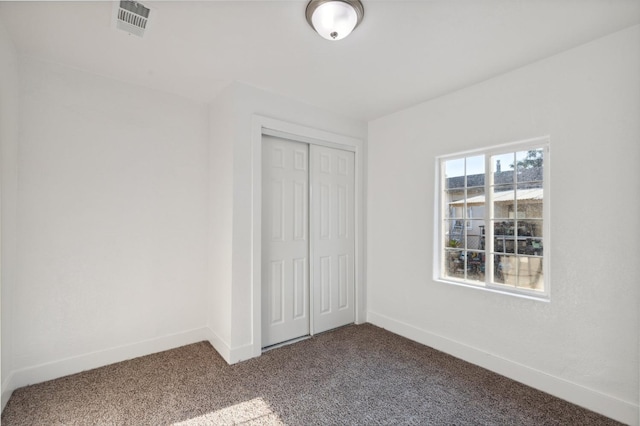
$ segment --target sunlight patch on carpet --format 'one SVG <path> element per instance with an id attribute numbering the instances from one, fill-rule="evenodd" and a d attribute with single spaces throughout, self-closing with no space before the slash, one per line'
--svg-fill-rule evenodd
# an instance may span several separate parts
<path id="1" fill-rule="evenodd" d="M 274 413 L 266 402 L 261 398 L 254 398 L 254 399 L 246 401 L 227 407 L 187 420 L 172 424 L 175 426 L 184 426 L 220 424 L 237 424 L 241 423 L 256 424 L 284 425 L 284 423 L 277 414 Z"/>

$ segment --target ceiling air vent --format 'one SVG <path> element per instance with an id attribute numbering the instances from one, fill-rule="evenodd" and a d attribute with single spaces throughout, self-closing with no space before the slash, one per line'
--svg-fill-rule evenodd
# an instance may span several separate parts
<path id="1" fill-rule="evenodd" d="M 142 37 L 147 27 L 150 9 L 135 1 L 127 0 L 121 0 L 117 9 L 116 23 L 116 27 L 129 33 L 137 36 Z"/>

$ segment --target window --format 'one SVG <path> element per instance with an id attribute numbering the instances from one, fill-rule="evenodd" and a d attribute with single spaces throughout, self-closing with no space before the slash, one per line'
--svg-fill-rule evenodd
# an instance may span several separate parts
<path id="1" fill-rule="evenodd" d="M 437 225 L 438 229 L 439 246 L 436 270 L 437 280 L 547 299 L 549 293 L 548 275 L 544 273 L 548 263 L 548 251 L 543 250 L 549 243 L 548 222 L 548 164 L 549 142 L 547 137 L 533 140 L 437 158 L 440 179 L 437 197 L 440 214 Z"/>

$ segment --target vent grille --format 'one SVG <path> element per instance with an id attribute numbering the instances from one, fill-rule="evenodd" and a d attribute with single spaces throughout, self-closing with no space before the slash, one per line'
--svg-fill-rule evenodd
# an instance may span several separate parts
<path id="1" fill-rule="evenodd" d="M 119 7 L 117 13 L 117 28 L 118 28 L 136 36 L 142 37 L 147 27 L 150 9 L 135 1 L 127 0 L 123 0 L 119 2 Z"/>

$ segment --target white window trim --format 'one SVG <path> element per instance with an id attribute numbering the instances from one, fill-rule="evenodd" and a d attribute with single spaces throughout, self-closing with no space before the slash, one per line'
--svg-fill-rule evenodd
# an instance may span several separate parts
<path id="1" fill-rule="evenodd" d="M 539 301 L 548 302 L 551 294 L 550 259 L 551 238 L 550 229 L 550 208 L 551 204 L 550 179 L 550 135 L 479 149 L 470 150 L 436 157 L 436 167 L 434 215 L 434 242 L 433 277 L 434 281 L 453 285 Z M 492 155 L 528 150 L 541 147 L 544 151 L 543 188 L 544 199 L 543 206 L 543 227 L 544 249 L 542 257 L 543 261 L 543 270 L 544 288 L 543 292 L 521 288 L 510 287 L 491 282 L 493 273 L 485 273 L 485 282 L 473 283 L 449 277 L 444 277 L 442 272 L 445 268 L 444 247 L 445 234 L 444 223 L 445 212 L 443 201 L 443 184 L 445 177 L 442 165 L 444 161 L 479 155 L 485 155 L 485 176 L 491 177 L 490 159 Z M 485 259 L 487 259 L 485 268 L 489 269 L 489 243 L 493 244 L 493 231 L 490 225 L 492 214 L 492 204 L 488 200 L 485 206 Z M 485 178 L 485 195 L 490 198 L 490 187 L 492 179 Z"/>

